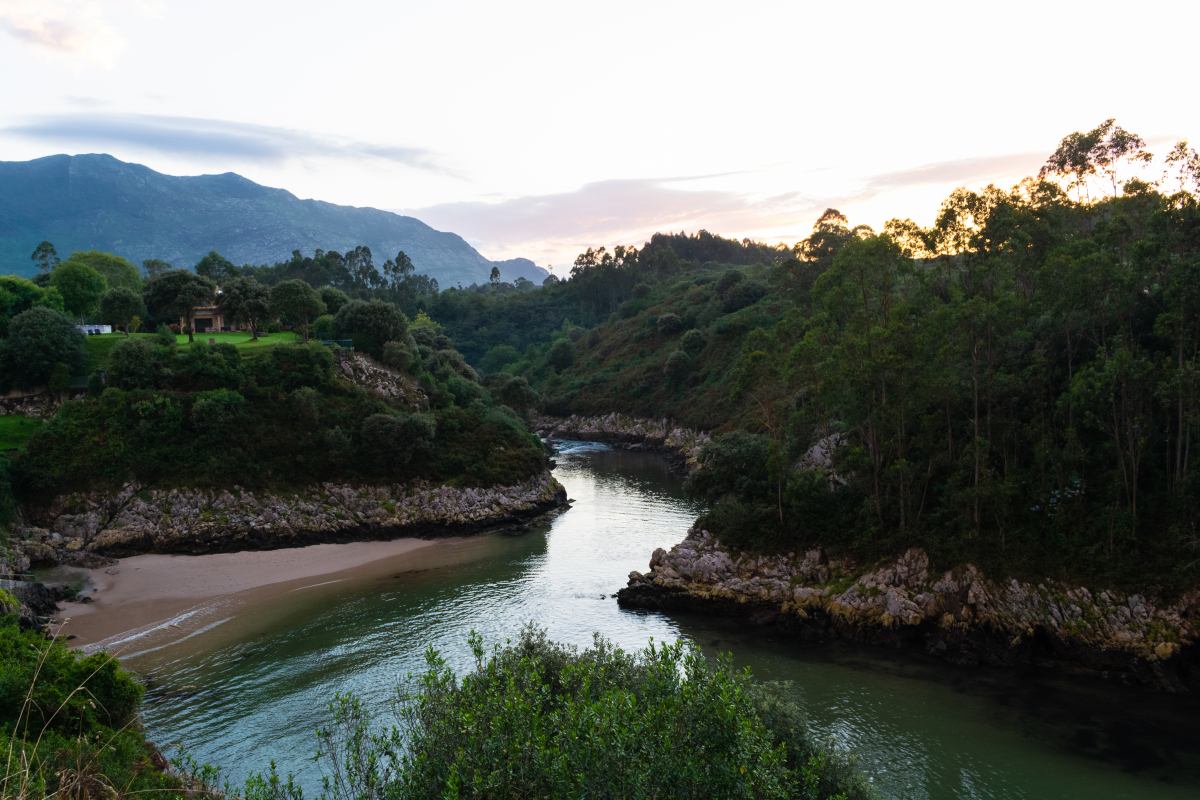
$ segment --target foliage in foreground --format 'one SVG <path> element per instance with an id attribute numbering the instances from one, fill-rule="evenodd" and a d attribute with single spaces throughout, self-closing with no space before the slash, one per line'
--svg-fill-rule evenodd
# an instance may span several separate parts
<path id="1" fill-rule="evenodd" d="M 780 685 L 755 686 L 725 658 L 714 664 L 683 643 L 626 653 L 597 635 L 593 647 L 582 651 L 547 641 L 545 633 L 528 626 L 514 644 L 496 648 L 488 659 L 479 636 L 471 636 L 477 669 L 459 680 L 434 650 L 426 653 L 428 668 L 413 692 L 402 692 L 395 708 L 399 724 L 384 735 L 370 733 L 371 713 L 354 696 L 338 696 L 330 706 L 332 722 L 318 732 L 325 795 L 340 798 L 505 798 L 528 797 L 559 798 L 872 798 L 877 795 L 845 754 L 824 752 L 807 734 L 802 714 Z M 246 797 L 296 800 L 301 792 L 291 781 L 283 782 L 274 771 L 248 782 Z"/>
<path id="2" fill-rule="evenodd" d="M 373 733 L 372 714 L 355 696 L 336 696 L 327 723 L 318 729 L 318 762 L 324 775 L 318 796 L 332 800 L 543 797 L 548 798 L 836 798 L 866 800 L 878 796 L 848 756 L 813 742 L 786 684 L 755 684 L 723 658 L 712 664 L 684 643 L 627 654 L 600 637 L 584 652 L 548 641 L 544 632 L 527 626 L 514 644 L 498 647 L 487 659 L 480 638 L 471 635 L 477 668 L 459 680 L 432 648 L 426 655 L 428 668 L 411 691 L 401 691 L 395 707 L 398 724 L 386 733 Z M 144 794 L 161 798 L 221 794 L 253 800 L 303 800 L 303 790 L 290 778 L 281 781 L 273 765 L 266 775 L 251 775 L 240 791 L 220 780 L 220 770 L 184 755 L 172 760 L 174 775 L 136 724 L 144 690 L 112 657 L 101 653 L 83 657 L 62 642 L 18 627 L 13 600 L 0 593 L 0 756 L 0 798 L 117 798 Z"/>
<path id="3" fill-rule="evenodd" d="M 178 796 L 179 782 L 154 767 L 154 757 L 161 758 L 136 726 L 144 689 L 122 669 L 116 659 L 102 653 L 82 657 L 67 648 L 62 638 L 47 639 L 44 635 L 19 627 L 14 602 L 0 599 L 0 798 L 112 798 L 139 793 L 157 797 Z"/>

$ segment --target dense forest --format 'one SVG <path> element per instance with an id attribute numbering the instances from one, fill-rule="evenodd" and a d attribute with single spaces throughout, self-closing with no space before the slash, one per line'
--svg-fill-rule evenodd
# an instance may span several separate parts
<path id="1" fill-rule="evenodd" d="M 657 238 L 659 245 L 580 255 L 571 281 L 534 294 L 429 300 L 430 313 L 452 330 L 465 323 L 486 327 L 491 347 L 479 364 L 525 378 L 544 395 L 550 413 L 626 411 L 728 432 L 710 445 L 690 488 L 717 505 L 703 522 L 732 545 L 791 550 L 816 542 L 875 558 L 912 544 L 926 546 L 943 565 L 970 559 L 1025 575 L 1056 573 L 1086 580 L 1134 582 L 1146 588 L 1194 584 L 1200 553 L 1196 523 L 1200 486 L 1190 444 L 1200 431 L 1200 157 L 1182 141 L 1164 161 L 1167 173 L 1154 182 L 1144 142 L 1111 122 L 1065 138 L 1040 174 L 1013 187 L 954 191 L 929 228 L 894 219 L 879 233 L 830 209 L 809 236 L 787 252 L 708 236 Z M 493 344 L 508 319 L 536 319 L 540 312 L 549 323 L 570 317 L 540 345 Z M 468 353 L 482 349 L 478 328 Z M 728 259 L 723 263 L 700 261 L 711 253 Z"/>

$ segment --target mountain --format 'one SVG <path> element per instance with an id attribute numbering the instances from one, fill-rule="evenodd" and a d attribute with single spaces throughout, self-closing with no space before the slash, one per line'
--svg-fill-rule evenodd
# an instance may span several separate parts
<path id="1" fill-rule="evenodd" d="M 40 241 L 51 240 L 62 258 L 72 251 L 97 249 L 118 254 L 137 264 L 148 258 L 163 258 L 178 267 L 191 267 L 212 249 L 237 264 L 268 264 L 288 259 L 295 249 L 310 255 L 316 248 L 343 251 L 358 245 L 369 246 L 378 264 L 404 250 L 419 271 L 436 278 L 441 286 L 487 282 L 493 265 L 499 267 L 504 281 L 524 277 L 540 284 L 549 273 L 526 258 L 490 262 L 457 234 L 438 231 L 414 218 L 372 208 L 342 206 L 316 200 L 302 200 L 285 190 L 262 186 L 234 173 L 183 177 L 165 175 L 142 165 L 123 162 L 106 154 L 50 156 L 23 162 L 0 162 L 0 272 L 29 276 L 36 270 L 29 256 Z"/>

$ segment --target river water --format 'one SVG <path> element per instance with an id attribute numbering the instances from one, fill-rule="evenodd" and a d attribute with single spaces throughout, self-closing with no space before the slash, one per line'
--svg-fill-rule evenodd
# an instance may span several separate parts
<path id="1" fill-rule="evenodd" d="M 236 782 L 275 759 L 282 772 L 296 772 L 313 795 L 320 777 L 311 757 L 327 701 L 338 691 L 355 691 L 386 720 L 394 688 L 424 667 L 424 651 L 432 645 L 461 673 L 469 666 L 468 632 L 475 630 L 488 642 L 501 642 L 530 620 L 546 628 L 552 639 L 587 646 L 596 631 L 628 650 L 655 641 L 693 640 L 710 656 L 729 651 L 760 680 L 793 680 L 813 728 L 860 755 L 862 767 L 889 798 L 1189 798 L 1200 797 L 1200 703 L 1092 681 L 1030 671 L 953 667 L 921 655 L 835 644 L 801 645 L 772 630 L 695 615 L 622 611 L 612 596 L 632 569 L 645 570 L 651 551 L 678 543 L 699 510 L 682 497 L 681 481 L 658 455 L 611 449 L 603 444 L 563 443 L 555 473 L 574 501 L 570 510 L 533 524 L 521 537 L 495 534 L 436 544 L 418 552 L 410 570 L 382 578 L 316 585 L 237 612 L 237 619 L 167 647 L 126 658 L 126 665 L 153 681 L 145 712 L 146 733 L 161 746 L 182 742 L 196 758 L 218 765 Z"/>

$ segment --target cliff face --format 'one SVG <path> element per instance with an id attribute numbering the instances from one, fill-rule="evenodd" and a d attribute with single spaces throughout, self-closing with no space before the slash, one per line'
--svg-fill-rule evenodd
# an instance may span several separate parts
<path id="1" fill-rule="evenodd" d="M 931 575 L 927 554 L 916 548 L 885 564 L 865 565 L 827 559 L 820 550 L 776 556 L 756 556 L 730 551 L 707 531 L 689 530 L 687 538 L 668 553 L 660 548 L 652 555 L 649 574 L 631 573 L 628 585 L 617 594 L 621 606 L 658 609 L 685 609 L 745 616 L 756 624 L 775 624 L 803 639 L 843 638 L 897 647 L 919 647 L 936 656 L 961 664 L 1058 666 L 1149 685 L 1170 693 L 1200 688 L 1200 663 L 1195 646 L 1200 620 L 1200 591 L 1190 592 L 1172 602 L 1109 590 L 1094 592 L 1049 581 L 1035 585 L 1014 580 L 994 581 L 972 566 Z"/>
<path id="2" fill-rule="evenodd" d="M 317 543 L 413 536 L 423 538 L 456 535 L 525 519 L 566 503 L 566 490 L 547 472 L 518 485 L 483 489 L 459 489 L 416 482 L 408 485 L 360 486 L 327 483 L 288 495 L 246 491 L 236 486 L 229 490 L 174 489 L 166 490 L 144 489 L 131 482 L 115 494 L 97 492 L 59 496 L 48 507 L 26 510 L 29 525 L 16 531 L 8 559 L 12 568 L 61 564 L 96 568 L 112 558 L 145 553 L 204 553 L 288 547 Z"/>
<path id="3" fill-rule="evenodd" d="M 613 413 L 608 415 L 593 417 L 572 416 L 567 418 L 534 415 L 530 428 L 543 437 L 602 442 L 627 445 L 632 449 L 644 449 L 661 451 L 671 459 L 674 466 L 685 473 L 697 467 L 700 448 L 711 439 L 706 433 L 677 426 L 666 419 L 652 420 Z"/>

